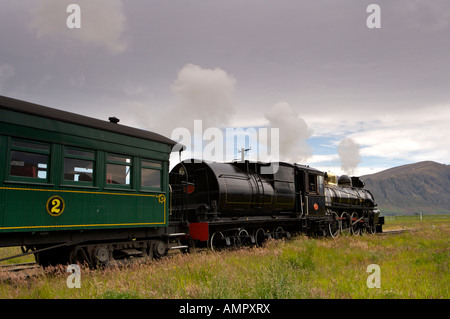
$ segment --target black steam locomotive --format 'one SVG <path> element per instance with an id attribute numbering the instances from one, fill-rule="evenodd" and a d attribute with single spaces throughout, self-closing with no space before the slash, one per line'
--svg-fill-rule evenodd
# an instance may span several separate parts
<path id="1" fill-rule="evenodd" d="M 188 224 L 191 244 L 207 244 L 212 250 L 229 246 L 239 246 L 249 244 L 259 245 L 268 238 L 290 237 L 292 233 L 302 232 L 311 235 L 328 235 L 335 237 L 342 233 L 358 235 L 366 231 L 372 233 L 381 232 L 384 220 L 376 206 L 373 196 L 369 190 L 364 189 L 364 183 L 357 177 L 337 176 L 303 165 L 284 163 L 276 163 L 278 169 L 267 174 L 267 168 L 275 164 L 255 162 L 210 163 L 193 159 L 177 164 L 170 173 L 170 183 L 172 187 L 172 212 L 171 221 Z"/>

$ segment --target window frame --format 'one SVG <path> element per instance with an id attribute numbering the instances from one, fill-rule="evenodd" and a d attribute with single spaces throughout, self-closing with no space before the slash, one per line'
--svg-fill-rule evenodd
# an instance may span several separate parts
<path id="1" fill-rule="evenodd" d="M 32 183 L 47 184 L 50 182 L 51 174 L 52 150 L 52 144 L 28 139 L 10 137 L 8 153 L 8 161 L 7 178 L 12 181 L 19 182 Z M 42 155 L 47 157 L 46 168 L 41 170 L 45 172 L 45 178 L 38 177 L 40 170 L 37 165 L 36 177 L 30 176 L 26 176 L 16 175 L 11 173 L 12 165 L 12 156 L 13 152 L 17 152 Z M 42 149 L 36 148 L 20 145 L 14 145 L 15 142 L 23 143 L 27 143 L 44 146 L 48 149 Z"/>
<path id="2" fill-rule="evenodd" d="M 106 152 L 105 157 L 106 155 L 105 164 L 105 179 L 104 177 L 105 188 L 116 188 L 129 189 L 133 189 L 133 157 L 130 155 L 124 155 L 113 153 Z M 129 180 L 129 184 L 120 184 L 108 183 L 108 166 L 110 165 L 121 166 L 125 167 L 129 167 L 129 171 L 125 176 L 125 182 L 128 176 Z M 129 162 L 123 162 L 119 160 L 109 159 L 111 157 L 119 158 L 129 160 Z"/>
<path id="3" fill-rule="evenodd" d="M 139 186 L 140 190 L 145 191 L 155 191 L 162 192 L 163 190 L 163 177 L 164 179 L 163 172 L 163 162 L 149 159 L 141 158 L 140 160 L 140 164 L 139 177 L 140 181 Z M 143 183 L 143 175 L 142 175 L 144 170 L 151 170 L 159 172 L 159 187 L 148 186 L 144 186 Z M 159 167 L 157 167 L 151 164 L 159 165 Z"/>
<path id="4" fill-rule="evenodd" d="M 306 185 L 308 194 L 313 194 L 317 195 L 319 194 L 318 185 L 318 175 L 313 173 L 309 173 L 308 171 L 307 176 L 307 183 Z M 314 186 L 314 190 L 311 189 L 311 185 L 313 184 Z M 313 183 L 311 183 L 311 180 L 313 180 Z"/>
<path id="5" fill-rule="evenodd" d="M 94 150 L 75 147 L 69 146 L 64 146 L 63 150 L 62 163 L 62 171 L 61 182 L 66 185 L 75 186 L 94 186 L 96 182 L 97 166 L 96 168 L 97 162 L 97 155 L 96 157 L 97 152 Z M 70 159 L 86 161 L 92 162 L 92 181 L 80 181 L 70 180 L 65 178 L 66 159 Z M 92 156 L 88 156 L 72 154 L 68 153 L 68 151 L 76 151 L 90 153 L 92 154 Z"/>

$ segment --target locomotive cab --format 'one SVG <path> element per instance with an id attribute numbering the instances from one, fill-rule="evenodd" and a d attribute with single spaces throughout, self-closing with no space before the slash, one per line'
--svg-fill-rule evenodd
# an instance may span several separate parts
<path id="1" fill-rule="evenodd" d="M 296 181 L 297 187 L 301 197 L 302 204 L 303 210 L 303 214 L 308 215 L 312 215 L 321 216 L 325 215 L 325 207 L 324 184 L 324 173 L 320 171 L 310 167 L 296 164 Z"/>

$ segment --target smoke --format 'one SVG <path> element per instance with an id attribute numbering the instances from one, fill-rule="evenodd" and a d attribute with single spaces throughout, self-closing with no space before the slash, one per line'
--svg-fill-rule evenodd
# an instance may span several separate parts
<path id="1" fill-rule="evenodd" d="M 354 170 L 360 162 L 360 145 L 351 138 L 345 138 L 338 144 L 338 152 L 341 164 L 341 168 L 345 174 L 352 175 L 354 174 Z"/>
<path id="2" fill-rule="evenodd" d="M 298 113 L 292 106 L 285 102 L 279 102 L 273 106 L 269 111 L 265 113 L 265 118 L 269 121 L 268 126 L 274 128 L 279 128 L 279 141 L 280 161 L 296 162 L 306 162 L 309 157 L 312 156 L 312 150 L 309 144 L 307 144 L 307 139 L 312 136 L 313 131 L 309 129 L 305 121 L 301 118 L 300 118 Z"/>
<path id="3" fill-rule="evenodd" d="M 194 120 L 202 120 L 203 129 L 210 127 L 223 127 L 227 125 L 234 114 L 235 110 L 233 101 L 236 81 L 234 77 L 228 74 L 223 70 L 219 68 L 211 69 L 206 69 L 196 65 L 190 64 L 186 64 L 179 72 L 177 78 L 171 87 L 173 91 L 178 99 L 178 103 L 171 112 L 171 122 L 175 125 L 173 128 L 180 127 L 184 127 L 188 128 L 192 131 Z"/>

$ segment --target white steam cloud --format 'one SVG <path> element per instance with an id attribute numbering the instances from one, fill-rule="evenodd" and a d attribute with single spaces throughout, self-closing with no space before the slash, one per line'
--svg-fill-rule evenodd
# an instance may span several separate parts
<path id="1" fill-rule="evenodd" d="M 353 175 L 355 169 L 360 162 L 360 145 L 351 138 L 345 138 L 338 144 L 338 152 L 341 164 L 341 168 L 344 172 L 344 173 L 349 175 Z"/>
<path id="2" fill-rule="evenodd" d="M 177 127 L 185 127 L 191 129 L 195 120 L 202 120 L 203 129 L 210 127 L 223 127 L 227 125 L 235 112 L 233 99 L 235 90 L 236 79 L 220 68 L 210 69 L 206 69 L 196 65 L 190 64 L 186 64 L 179 72 L 177 78 L 172 86 L 172 90 L 178 98 L 178 103 L 171 115 L 171 122 Z"/>
<path id="3" fill-rule="evenodd" d="M 280 161 L 297 162 L 306 162 L 308 158 L 312 156 L 312 150 L 306 139 L 312 136 L 313 131 L 309 128 L 304 120 L 300 118 L 298 113 L 292 106 L 285 102 L 279 102 L 272 107 L 269 111 L 265 113 L 265 117 L 269 122 L 268 127 L 279 128 L 279 140 Z"/>

